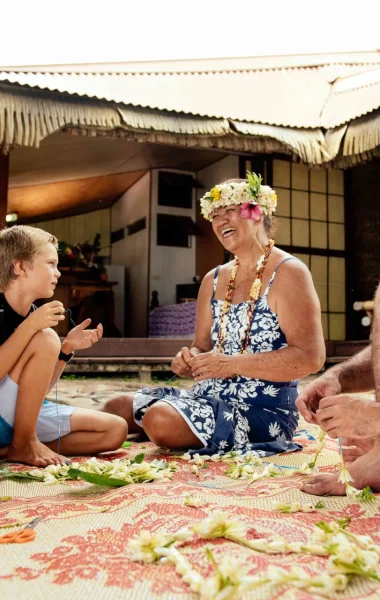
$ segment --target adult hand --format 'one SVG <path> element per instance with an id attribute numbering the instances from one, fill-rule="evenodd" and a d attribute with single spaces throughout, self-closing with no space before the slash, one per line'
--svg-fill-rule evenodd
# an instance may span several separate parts
<path id="1" fill-rule="evenodd" d="M 319 407 L 321 400 L 326 397 L 337 395 L 341 393 L 341 386 L 338 375 L 333 370 L 318 378 L 305 387 L 305 388 L 300 394 L 296 401 L 296 405 L 301 414 L 308 423 L 313 423 L 320 424 L 315 414 Z"/>
<path id="2" fill-rule="evenodd" d="M 183 347 L 176 355 L 172 362 L 171 369 L 177 376 L 185 378 L 190 378 L 192 375 L 190 364 L 191 359 L 193 358 L 196 352 L 194 348 L 190 350 L 186 347 Z"/>
<path id="3" fill-rule="evenodd" d="M 62 303 L 54 300 L 53 302 L 47 303 L 30 313 L 26 320 L 36 333 L 41 330 L 57 326 L 59 322 L 65 319 L 64 314 L 65 310 Z"/>
<path id="4" fill-rule="evenodd" d="M 332 438 L 342 437 L 357 438 L 367 438 L 378 436 L 380 432 L 380 405 L 375 402 L 350 395 L 341 395 L 324 398 L 319 402 L 319 409 L 316 413 L 317 418 L 320 425 L 328 434 Z"/>
<path id="5" fill-rule="evenodd" d="M 103 335 L 103 327 L 100 323 L 96 329 L 87 329 L 91 322 L 91 318 L 86 320 L 71 330 L 62 344 L 62 352 L 69 354 L 74 351 L 86 349 L 90 347 L 101 339 Z"/>
<path id="6" fill-rule="evenodd" d="M 236 375 L 235 364 L 236 357 L 231 355 L 226 355 L 218 352 L 210 351 L 212 352 L 203 353 L 193 358 L 190 363 L 193 377 L 197 381 L 213 378 L 221 378 L 221 379 L 234 377 Z"/>

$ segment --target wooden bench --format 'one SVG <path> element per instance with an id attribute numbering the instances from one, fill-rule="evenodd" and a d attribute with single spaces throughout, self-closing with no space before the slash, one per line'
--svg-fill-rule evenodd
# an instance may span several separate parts
<path id="1" fill-rule="evenodd" d="M 152 373 L 166 372 L 170 374 L 172 360 L 176 353 L 184 346 L 191 346 L 192 339 L 158 338 L 105 338 L 87 350 L 77 352 L 74 359 L 66 366 L 65 373 L 136 373 L 141 383 L 150 383 Z M 366 347 L 369 341 L 326 341 L 326 367 L 331 366 L 347 359 Z"/>
<path id="2" fill-rule="evenodd" d="M 87 350 L 79 351 L 65 369 L 65 373 L 118 373 L 122 374 L 135 373 L 142 384 L 151 382 L 152 373 L 166 372 L 171 374 L 171 363 L 175 355 L 182 347 L 191 345 L 193 339 L 139 338 L 104 338 Z"/>

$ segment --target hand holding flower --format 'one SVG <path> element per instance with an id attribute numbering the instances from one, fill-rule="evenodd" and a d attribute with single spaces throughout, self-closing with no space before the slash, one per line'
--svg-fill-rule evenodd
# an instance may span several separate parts
<path id="1" fill-rule="evenodd" d="M 369 438 L 379 435 L 380 429 L 380 407 L 378 403 L 350 395 L 341 394 L 322 399 L 319 404 L 319 409 L 316 414 L 318 421 L 323 429 L 333 438 L 341 437 L 364 438 Z"/>

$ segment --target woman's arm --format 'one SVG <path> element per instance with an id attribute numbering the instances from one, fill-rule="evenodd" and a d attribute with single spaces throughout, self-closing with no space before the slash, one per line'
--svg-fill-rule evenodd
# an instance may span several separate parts
<path id="1" fill-rule="evenodd" d="M 294 380 L 316 372 L 323 366 L 325 358 L 325 345 L 323 336 L 319 301 L 308 269 L 301 263 L 297 261 L 290 261 L 282 266 L 277 273 L 269 297 L 270 301 L 275 293 L 273 309 L 278 315 L 280 327 L 286 335 L 288 347 L 283 349 L 269 352 L 228 356 L 215 354 L 195 358 L 192 362 L 193 372 L 197 381 L 213 377 L 231 377 L 232 374 L 278 382 L 282 382 Z"/>
<path id="2" fill-rule="evenodd" d="M 213 291 L 213 287 L 214 271 L 210 271 L 203 279 L 199 292 L 197 301 L 196 322 L 196 331 L 195 338 L 190 349 L 186 347 L 182 348 L 177 354 L 173 360 L 171 367 L 173 372 L 181 377 L 192 378 L 192 371 L 189 365 L 190 360 L 195 356 L 212 350 L 211 332 L 212 322 L 212 316 L 210 302 Z"/>

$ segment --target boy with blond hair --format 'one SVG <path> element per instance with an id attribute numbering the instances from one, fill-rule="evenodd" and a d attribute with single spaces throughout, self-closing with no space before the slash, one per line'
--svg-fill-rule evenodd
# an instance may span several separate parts
<path id="1" fill-rule="evenodd" d="M 32 303 L 37 299 L 52 297 L 60 275 L 58 268 L 57 239 L 43 230 L 26 226 L 15 226 L 0 232 L 0 455 L 11 461 L 42 467 L 51 464 L 63 464 L 66 460 L 57 451 L 67 455 L 94 454 L 119 448 L 127 436 L 126 422 L 122 418 L 101 412 L 60 405 L 45 401 L 46 394 L 52 389 L 75 351 L 90 347 L 102 337 L 103 327 L 99 324 L 96 329 L 87 329 L 92 320 L 88 319 L 70 331 L 62 345 L 56 333 L 52 328 L 65 318 L 63 304 L 57 301 L 49 302 L 38 308 Z"/>

